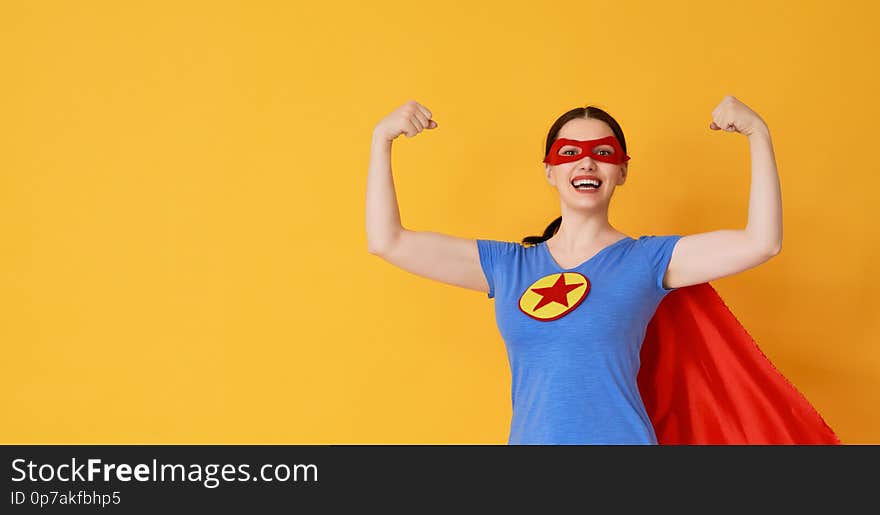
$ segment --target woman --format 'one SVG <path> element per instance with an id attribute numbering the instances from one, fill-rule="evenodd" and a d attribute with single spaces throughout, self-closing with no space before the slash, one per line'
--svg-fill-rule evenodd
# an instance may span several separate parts
<path id="1" fill-rule="evenodd" d="M 732 338 L 729 342 L 707 341 L 699 335 L 708 321 L 722 328 L 732 318 L 707 291 L 696 287 L 683 301 L 700 299 L 713 308 L 695 317 L 678 317 L 688 307 L 662 311 L 664 317 L 657 322 L 658 305 L 674 290 L 694 285 L 712 290 L 706 282 L 755 267 L 780 253 L 782 234 L 781 197 L 769 131 L 762 118 L 737 99 L 727 95 L 713 111 L 710 128 L 747 135 L 752 153 L 752 181 L 748 223 L 744 229 L 716 231 L 692 235 L 644 236 L 635 239 L 615 229 L 608 221 L 608 209 L 615 189 L 626 182 L 629 157 L 621 127 L 608 113 L 595 107 L 576 108 L 562 115 L 551 127 L 545 144 L 545 180 L 559 191 L 561 214 L 539 237 L 524 237 L 522 244 L 495 240 L 458 238 L 433 232 L 406 230 L 401 224 L 390 169 L 391 143 L 400 133 L 410 137 L 439 126 L 428 109 L 412 100 L 385 117 L 374 128 L 367 191 L 367 231 L 370 252 L 410 272 L 451 284 L 484 292 L 495 300 L 496 317 L 511 364 L 513 413 L 508 444 L 632 444 L 728 442 L 767 442 L 777 438 L 811 440 L 833 443 L 837 438 L 792 386 L 756 354 L 729 353 L 708 358 L 722 344 L 741 345 Z M 746 428 L 740 419 L 718 423 L 717 418 L 741 411 L 744 419 L 759 412 L 730 401 L 730 390 L 714 386 L 722 376 L 706 379 L 706 359 L 720 359 L 723 369 L 735 361 L 739 380 L 744 372 L 761 377 L 755 384 L 774 392 L 769 401 L 798 404 L 799 414 L 792 423 L 777 423 L 779 412 L 765 413 L 773 427 Z M 677 381 L 658 373 L 659 330 L 670 334 L 668 320 L 702 319 L 703 328 L 672 324 L 679 334 L 697 334 L 664 355 L 684 356 L 692 348 L 690 361 L 675 361 Z M 650 377 L 639 376 L 648 327 L 652 327 Z M 714 395 L 719 406 L 696 418 L 691 409 Z M 791 429 L 803 424 L 804 416 L 812 417 L 805 431 Z M 687 377 L 688 388 L 668 386 Z M 662 428 L 662 441 L 654 428 Z M 642 397 L 649 396 L 650 410 Z"/>

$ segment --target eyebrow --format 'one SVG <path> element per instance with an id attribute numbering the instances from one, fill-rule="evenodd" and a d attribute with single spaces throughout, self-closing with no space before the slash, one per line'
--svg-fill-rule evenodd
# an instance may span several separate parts
<path id="1" fill-rule="evenodd" d="M 614 146 L 610 144 L 612 143 L 601 143 L 594 146 L 606 146 L 614 148 L 612 147 Z M 566 143 L 562 145 L 564 146 L 562 147 L 575 146 L 575 145 L 570 143 Z M 578 141 L 592 141 L 590 140 L 575 140 Z"/>

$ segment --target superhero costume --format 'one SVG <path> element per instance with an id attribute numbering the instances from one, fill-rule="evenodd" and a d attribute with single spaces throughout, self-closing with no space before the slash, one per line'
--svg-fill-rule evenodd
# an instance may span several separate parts
<path id="1" fill-rule="evenodd" d="M 624 237 L 573 269 L 563 269 L 553 259 L 544 241 L 530 248 L 511 242 L 477 239 L 481 265 L 490 286 L 489 298 L 496 297 L 496 317 L 511 363 L 513 415 L 509 443 L 532 444 L 565 443 L 754 444 L 840 444 L 839 439 L 812 406 L 768 360 L 709 283 L 669 290 L 661 283 L 678 236 L 643 236 L 636 240 Z M 580 160 L 587 151 L 597 160 L 619 164 L 628 160 L 614 136 L 591 141 L 556 139 L 545 162 L 555 164 Z"/>

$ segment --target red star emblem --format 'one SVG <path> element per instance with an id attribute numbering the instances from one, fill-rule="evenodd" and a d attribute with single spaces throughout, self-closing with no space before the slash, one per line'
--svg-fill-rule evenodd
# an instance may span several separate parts
<path id="1" fill-rule="evenodd" d="M 535 311 L 544 306 L 552 302 L 556 302 L 568 308 L 568 293 L 586 284 L 582 283 L 565 284 L 565 274 L 560 274 L 553 286 L 541 288 L 532 288 L 531 291 L 543 297 L 533 309 Z"/>

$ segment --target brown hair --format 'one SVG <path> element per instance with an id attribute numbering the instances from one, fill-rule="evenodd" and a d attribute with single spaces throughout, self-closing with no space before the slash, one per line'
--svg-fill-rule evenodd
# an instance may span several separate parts
<path id="1" fill-rule="evenodd" d="M 581 118 L 590 119 L 588 118 L 598 119 L 608 124 L 620 144 L 623 151 L 626 155 L 626 144 L 623 132 L 618 123 L 612 116 L 600 108 L 593 106 L 573 108 L 559 117 L 550 128 L 546 141 L 545 156 L 549 153 L 553 143 L 557 138 L 560 130 L 567 122 L 573 119 Z M 562 216 L 559 216 L 548 225 L 542 236 L 527 236 L 522 239 L 522 245 L 532 245 L 545 241 L 554 235 L 558 230 L 561 224 Z"/>

